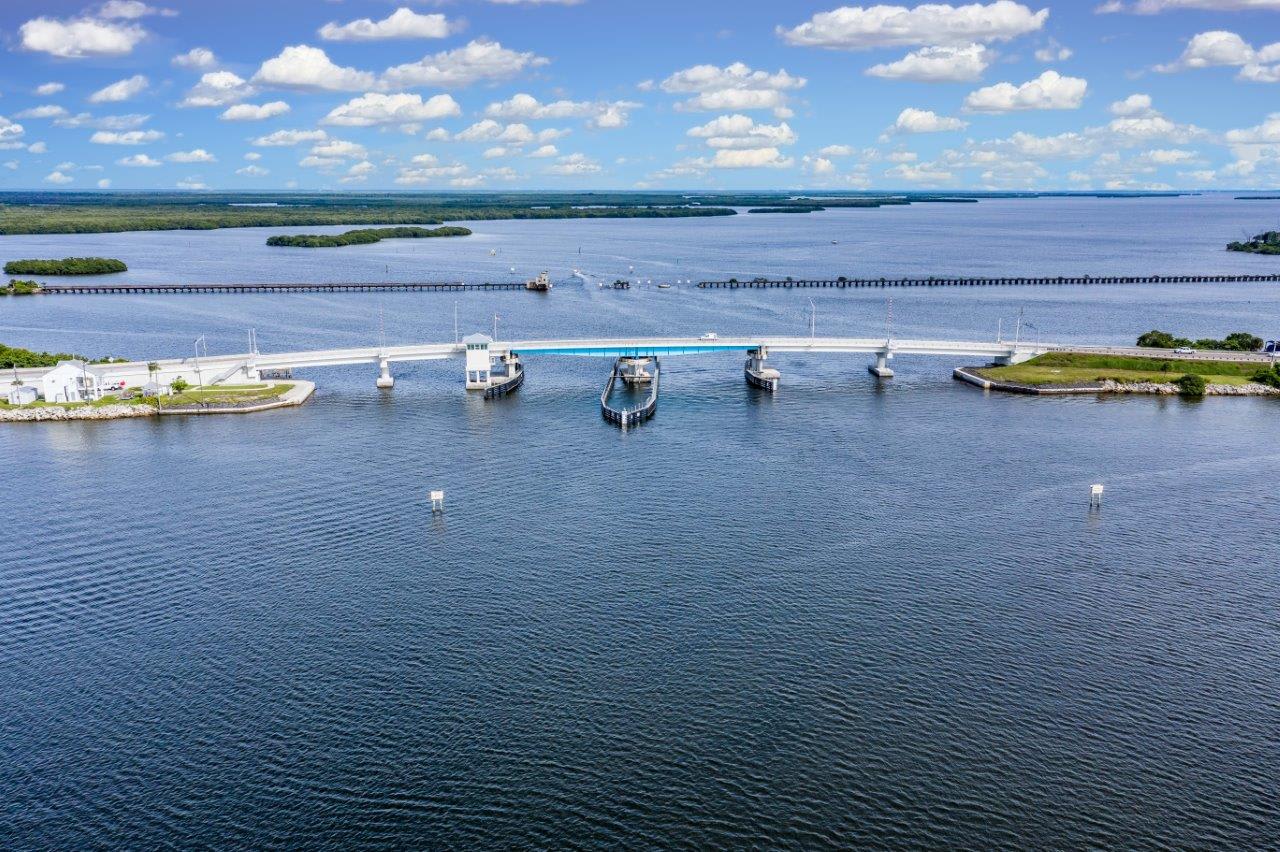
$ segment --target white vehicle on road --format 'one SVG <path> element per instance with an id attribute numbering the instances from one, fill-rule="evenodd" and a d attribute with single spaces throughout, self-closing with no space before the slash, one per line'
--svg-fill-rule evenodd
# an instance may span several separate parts
<path id="1" fill-rule="evenodd" d="M 1184 347 L 1179 347 L 1174 350 L 1175 354 L 1187 355 L 1191 354 L 1195 354 L 1197 350 L 1191 347 L 1183 346 Z"/>
<path id="2" fill-rule="evenodd" d="M 714 341 L 718 340 L 718 334 L 714 332 L 708 332 L 701 335 L 700 340 L 707 341 Z"/>

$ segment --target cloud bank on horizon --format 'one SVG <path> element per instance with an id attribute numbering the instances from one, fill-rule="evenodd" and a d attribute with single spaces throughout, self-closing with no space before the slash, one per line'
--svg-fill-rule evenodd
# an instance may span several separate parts
<path id="1" fill-rule="evenodd" d="M 721 0 L 460 0 L 447 4 L 366 0 L 247 2 L 10 0 L 0 11 L 6 66 L 0 85 L 0 189 L 518 189 L 522 188 L 1148 190 L 1183 188 L 1272 189 L 1280 184 L 1280 0 L 1069 0 L 837 5 L 831 2 L 744 4 Z"/>

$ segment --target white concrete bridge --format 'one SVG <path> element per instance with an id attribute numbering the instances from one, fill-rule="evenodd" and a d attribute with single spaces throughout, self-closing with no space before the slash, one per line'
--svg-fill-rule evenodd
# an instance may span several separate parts
<path id="1" fill-rule="evenodd" d="M 892 376 L 889 361 L 896 355 L 940 356 L 1001 363 L 1017 363 L 1060 347 L 1041 343 L 869 338 L 757 336 L 695 337 L 654 337 L 496 341 L 482 335 L 473 335 L 467 370 L 480 362 L 516 353 L 523 358 L 541 355 L 630 358 L 691 356 L 725 352 L 743 352 L 760 361 L 779 353 L 871 355 L 870 370 L 880 376 Z M 122 381 L 134 386 L 157 380 L 165 384 L 180 376 L 191 384 L 216 385 L 257 381 L 263 372 L 367 364 L 376 367 L 379 387 L 392 386 L 392 364 L 446 359 L 468 355 L 468 343 L 460 342 L 392 346 L 378 346 L 276 353 L 259 352 L 156 360 L 154 372 L 145 361 L 100 365 L 108 381 Z M 36 383 L 47 368 L 17 370 L 21 381 Z"/>

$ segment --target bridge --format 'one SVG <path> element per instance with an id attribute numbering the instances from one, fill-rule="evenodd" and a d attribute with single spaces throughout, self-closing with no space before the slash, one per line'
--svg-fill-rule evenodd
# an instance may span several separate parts
<path id="1" fill-rule="evenodd" d="M 896 355 L 946 356 L 1008 364 L 1022 362 L 1037 355 L 1063 347 L 1029 342 L 867 338 L 762 336 L 700 337 L 654 337 L 496 341 L 484 335 L 473 335 L 459 342 L 347 348 L 276 353 L 254 352 L 157 360 L 153 371 L 145 361 L 98 365 L 108 381 L 139 385 L 152 381 L 167 383 L 180 376 L 192 384 L 212 385 L 259 381 L 264 374 L 304 369 L 369 364 L 377 369 L 376 383 L 381 388 L 393 385 L 392 364 L 466 357 L 468 387 L 486 387 L 491 363 L 514 356 L 577 356 L 622 359 L 665 358 L 736 352 L 748 355 L 758 371 L 770 355 L 788 353 L 867 355 L 872 359 L 868 370 L 881 377 L 893 376 L 889 363 Z M 37 383 L 47 368 L 34 368 L 15 371 L 23 382 Z M 475 372 L 487 373 L 483 377 L 471 375 Z"/>

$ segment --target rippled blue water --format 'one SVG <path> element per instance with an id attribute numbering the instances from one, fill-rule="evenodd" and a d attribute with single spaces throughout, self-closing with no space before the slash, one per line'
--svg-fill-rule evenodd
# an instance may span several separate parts
<path id="1" fill-rule="evenodd" d="M 528 382 L 514 397 L 490 403 L 463 394 L 459 363 L 398 366 L 395 390 L 378 392 L 368 367 L 312 371 L 318 395 L 303 408 L 249 416 L 8 426 L 0 431 L 7 524 L 0 569 L 0 833 L 4 847 L 377 846 L 1270 846 L 1278 835 L 1276 766 L 1280 765 L 1280 539 L 1276 525 L 1278 403 L 1263 399 L 1043 399 L 988 395 L 951 381 L 946 360 L 898 358 L 896 379 L 877 384 L 859 359 L 779 356 L 784 388 L 773 398 L 744 387 L 737 355 L 666 360 L 657 418 L 625 434 L 599 420 L 596 401 L 610 366 L 603 359 L 528 358 Z M 458 297 L 464 331 L 498 322 L 503 337 L 804 330 L 812 297 L 820 333 L 880 333 L 892 291 L 895 334 L 990 337 L 1020 309 L 1045 338 L 1121 342 L 1154 325 L 1197 335 L 1280 326 L 1275 285 L 1019 288 L 764 293 L 589 289 L 564 279 L 570 265 L 612 275 L 689 275 L 1226 270 L 1274 265 L 1274 260 L 1224 255 L 1220 245 L 1280 207 L 1208 199 L 1006 202 L 701 222 L 483 223 L 473 241 L 384 244 L 325 252 L 267 253 L 261 232 L 0 238 L 5 257 L 101 253 L 125 258 L 135 280 L 277 280 L 481 276 L 548 268 L 562 281 L 552 294 L 500 293 Z M 434 294 L 319 295 L 39 298 L 0 304 L 0 339 L 12 344 L 134 356 L 183 355 L 202 332 L 212 351 L 237 351 L 252 326 L 267 350 L 376 341 L 381 313 L 389 342 L 452 338 L 454 297 Z M 1087 511 L 1088 484 L 1107 484 L 1102 512 Z M 446 515 L 429 514 L 428 489 L 447 489 Z"/>

